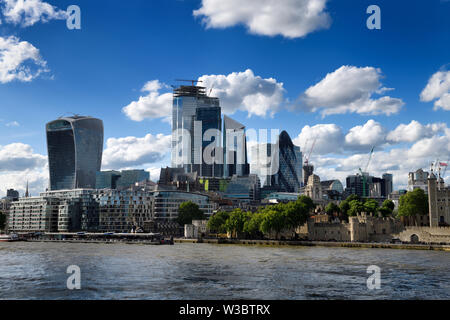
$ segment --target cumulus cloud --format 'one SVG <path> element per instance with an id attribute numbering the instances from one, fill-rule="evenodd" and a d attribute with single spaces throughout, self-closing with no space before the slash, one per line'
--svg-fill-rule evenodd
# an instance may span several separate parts
<path id="1" fill-rule="evenodd" d="M 27 41 L 21 41 L 16 37 L 12 36 L 5 38 L 0 36 L 0 83 L 7 83 L 15 80 L 28 82 L 39 76 L 42 72 L 48 72 L 46 61 L 41 58 L 39 50 Z"/>
<path id="2" fill-rule="evenodd" d="M 31 26 L 38 22 L 42 22 L 45 23 L 51 20 L 58 19 L 66 19 L 67 15 L 66 11 L 61 10 L 50 4 L 39 0 L 0 0 L 0 7 L 4 16 L 5 22 L 26 27 Z"/>
<path id="3" fill-rule="evenodd" d="M 31 146 L 21 143 L 13 143 L 4 146 L 0 146 L 0 197 L 5 194 L 7 189 L 14 189 L 18 190 L 23 194 L 26 186 L 26 182 L 29 181 L 29 190 L 36 196 L 39 192 L 43 192 L 48 185 L 48 174 L 47 157 L 34 152 Z"/>
<path id="4" fill-rule="evenodd" d="M 409 124 L 400 124 L 392 131 L 387 135 L 387 140 L 394 143 L 403 142 L 414 142 L 419 140 L 423 138 L 429 138 L 437 133 L 442 131 L 446 129 L 446 124 L 442 123 L 438 123 L 423 125 L 416 120 L 412 120 Z"/>
<path id="5" fill-rule="evenodd" d="M 344 136 L 341 128 L 335 124 L 316 124 L 318 125 L 310 126 L 308 125 L 302 128 L 301 132 L 293 141 L 294 144 L 300 146 L 303 152 L 309 151 L 311 148 L 315 140 L 314 149 L 314 154 L 324 155 L 325 154 L 335 154 L 343 152 L 343 146 Z"/>
<path id="6" fill-rule="evenodd" d="M 285 89 L 283 87 L 283 83 L 278 82 L 272 78 L 263 78 L 254 74 L 252 70 L 248 69 L 243 72 L 234 72 L 227 75 L 203 75 L 198 79 L 202 86 L 206 87 L 210 95 L 219 98 L 223 113 L 227 114 L 231 114 L 239 110 L 247 112 L 249 116 L 254 115 L 263 117 L 268 114 L 272 116 L 275 113 L 280 109 L 284 100 Z M 146 83 L 141 91 L 148 93 L 144 96 L 141 96 L 137 101 L 133 101 L 121 110 L 131 119 L 135 121 L 141 121 L 145 119 L 152 119 L 163 118 L 167 121 L 170 120 L 172 109 L 172 92 L 161 93 L 162 89 L 166 89 L 169 87 L 155 79 Z"/>
<path id="7" fill-rule="evenodd" d="M 422 168 L 428 170 L 431 162 L 437 159 L 444 161 L 450 159 L 450 129 L 446 127 L 442 127 L 429 137 L 418 135 L 419 139 L 414 141 L 410 141 L 398 147 L 375 149 L 368 170 L 371 175 L 380 176 L 384 173 L 392 173 L 394 176 L 394 183 L 397 188 L 406 188 L 409 172 Z M 316 172 L 322 180 L 329 179 L 338 179 L 345 184 L 345 179 L 348 175 L 356 173 L 367 164 L 369 157 L 369 151 L 362 153 L 352 153 L 348 156 L 338 155 L 323 155 L 313 154 L 311 161 L 315 166 Z"/>
<path id="8" fill-rule="evenodd" d="M 101 167 L 111 169 L 120 169 L 132 166 L 154 163 L 160 161 L 169 153 L 171 144 L 171 135 L 156 134 L 158 135 L 148 134 L 142 138 L 138 137 L 109 138 L 106 144 L 106 148 L 103 153 L 103 163 Z"/>
<path id="9" fill-rule="evenodd" d="M 373 120 L 368 120 L 364 125 L 360 126 L 356 126 L 350 129 L 348 133 L 345 137 L 345 142 L 347 147 L 351 148 L 360 149 L 365 149 L 383 144 L 385 141 L 386 135 L 386 131 L 384 127 L 379 123 Z"/>
<path id="10" fill-rule="evenodd" d="M 398 113 L 404 104 L 403 100 L 388 96 L 384 96 L 377 98 L 373 96 L 382 94 L 393 89 L 383 87 L 381 82 L 382 74 L 380 69 L 371 67 L 340 66 L 340 68 L 326 75 L 326 77 L 314 85 L 308 88 L 300 98 L 298 108 L 312 112 L 320 111 L 323 116 L 334 114 L 355 113 L 369 115 L 375 115 L 382 114 L 389 115 Z"/>
<path id="11" fill-rule="evenodd" d="M 49 181 L 48 178 L 48 167 L 42 167 L 44 168 L 28 169 L 21 171 L 9 171 L 0 173 L 0 197 L 6 196 L 6 189 L 13 189 L 18 190 L 21 197 L 25 193 L 27 181 L 28 185 L 29 191 L 32 196 L 38 196 L 42 192 L 43 192 L 47 189 Z"/>
<path id="12" fill-rule="evenodd" d="M 33 169 L 43 167 L 46 163 L 48 159 L 44 156 L 39 154 L 35 154 L 31 146 L 21 143 L 14 143 L 3 146 L 0 146 L 0 171 L 20 171 L 28 169 Z"/>
<path id="13" fill-rule="evenodd" d="M 140 91 L 147 93 L 145 96 L 140 96 L 138 101 L 134 101 L 127 105 L 122 110 L 129 118 L 135 121 L 141 121 L 147 118 L 153 119 L 170 117 L 172 110 L 172 93 L 160 93 L 160 90 L 168 87 L 157 80 L 153 80 L 147 82 Z"/>
<path id="14" fill-rule="evenodd" d="M 212 90 L 211 95 L 219 98 L 223 112 L 230 115 L 238 110 L 247 111 L 249 116 L 254 115 L 263 117 L 268 114 L 272 116 L 280 109 L 284 99 L 285 90 L 283 84 L 272 78 L 263 78 L 254 74 L 252 70 L 248 69 L 243 72 L 234 72 L 227 75 L 205 75 L 197 79 L 202 81 L 202 85 Z"/>
<path id="15" fill-rule="evenodd" d="M 450 70 L 448 71 L 439 71 L 432 75 L 429 80 L 426 86 L 421 93 L 420 96 L 421 101 L 428 102 L 435 100 L 434 105 L 434 110 L 441 108 L 444 110 L 450 111 Z"/>
<path id="16" fill-rule="evenodd" d="M 245 25 L 248 29 L 250 33 L 259 35 L 270 36 L 280 35 L 287 38 L 296 38 L 303 37 L 317 30 L 329 28 L 332 20 L 326 10 L 326 4 L 327 0 L 287 0 L 283 1 L 273 0 L 248 0 L 244 1 L 236 0 L 203 0 L 201 7 L 193 12 L 195 17 L 202 17 L 202 22 L 209 28 L 225 28 L 237 25 Z"/>

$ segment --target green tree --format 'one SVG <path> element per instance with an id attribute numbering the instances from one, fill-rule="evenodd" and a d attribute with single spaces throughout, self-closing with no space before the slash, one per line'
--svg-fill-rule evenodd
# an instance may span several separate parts
<path id="1" fill-rule="evenodd" d="M 377 213 L 378 211 L 379 216 L 383 217 L 387 217 L 392 215 L 392 210 L 390 210 L 390 208 L 383 206 L 379 208 L 378 207 Z"/>
<path id="2" fill-rule="evenodd" d="M 276 210 L 270 209 L 268 209 L 264 214 L 261 224 L 260 229 L 263 233 L 268 233 L 272 231 L 276 233 L 276 238 L 278 238 L 278 234 L 286 227 L 286 221 L 284 213 Z"/>
<path id="3" fill-rule="evenodd" d="M 243 232 L 244 230 L 244 225 L 245 223 L 248 219 L 248 214 L 244 212 L 240 209 L 234 209 L 230 214 L 229 218 L 226 220 L 225 225 L 225 229 L 233 235 L 238 235 L 238 234 Z"/>
<path id="4" fill-rule="evenodd" d="M 332 202 L 331 202 L 326 206 L 325 211 L 328 215 L 333 215 L 335 213 L 340 213 L 340 208 L 339 206 Z"/>
<path id="5" fill-rule="evenodd" d="M 374 215 L 376 213 L 379 206 L 377 201 L 373 199 L 367 199 L 364 203 L 364 210 L 366 213 L 370 213 Z"/>
<path id="6" fill-rule="evenodd" d="M 339 206 L 341 215 L 342 216 L 346 218 L 348 218 L 348 212 L 350 209 L 350 202 L 354 200 L 360 200 L 359 196 L 352 194 L 351 195 L 341 202 Z"/>
<path id="7" fill-rule="evenodd" d="M 399 202 L 398 215 L 405 217 L 412 217 L 417 226 L 417 215 L 423 215 L 428 214 L 428 197 L 422 189 L 418 188 L 410 192 L 408 192 L 400 197 Z"/>
<path id="8" fill-rule="evenodd" d="M 202 210 L 200 210 L 198 205 L 190 201 L 188 201 L 180 204 L 178 212 L 178 216 L 177 221 L 180 225 L 184 226 L 186 224 L 191 224 L 193 219 L 194 220 L 201 220 L 205 219 L 205 216 Z"/>
<path id="9" fill-rule="evenodd" d="M 383 202 L 382 207 L 383 207 L 387 208 L 391 210 L 391 212 L 395 209 L 395 205 L 393 201 L 389 199 L 387 199 Z"/>
<path id="10" fill-rule="evenodd" d="M 213 232 L 223 233 L 226 232 L 225 225 L 226 222 L 230 215 L 229 212 L 224 211 L 220 211 L 212 215 L 208 221 L 208 229 Z"/>
<path id="11" fill-rule="evenodd" d="M 358 214 L 359 214 L 364 211 L 364 205 L 358 200 L 351 200 L 349 203 L 348 217 L 349 216 L 355 216 Z"/>
<path id="12" fill-rule="evenodd" d="M 244 232 L 248 234 L 250 238 L 261 238 L 263 234 L 262 233 L 260 229 L 262 221 L 263 221 L 264 214 L 260 212 L 255 212 L 257 213 L 250 214 L 250 219 L 247 220 L 244 224 Z"/>
<path id="13" fill-rule="evenodd" d="M 285 219 L 286 228 L 296 228 L 304 224 L 308 220 L 309 212 L 315 207 L 314 203 L 312 206 L 308 200 L 306 201 L 299 199 L 299 200 L 285 204 L 282 212 L 284 213 Z"/>
<path id="14" fill-rule="evenodd" d="M 301 195 L 297 201 L 298 202 L 305 204 L 308 211 L 308 213 L 312 211 L 316 206 L 311 198 L 307 196 L 303 195 L 302 196 Z"/>

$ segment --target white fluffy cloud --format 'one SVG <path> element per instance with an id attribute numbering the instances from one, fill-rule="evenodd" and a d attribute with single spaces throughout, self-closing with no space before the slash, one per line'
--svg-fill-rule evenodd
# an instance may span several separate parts
<path id="1" fill-rule="evenodd" d="M 364 125 L 360 126 L 356 126 L 350 129 L 348 133 L 345 137 L 345 142 L 347 146 L 351 148 L 362 149 L 366 149 L 371 147 L 380 145 L 385 142 L 386 135 L 386 131 L 384 127 L 379 123 L 373 120 L 368 120 Z"/>
<path id="2" fill-rule="evenodd" d="M 153 119 L 170 117 L 172 110 L 172 93 L 160 93 L 160 90 L 168 87 L 164 84 L 163 84 L 157 80 L 152 80 L 145 84 L 141 91 L 147 93 L 147 95 L 139 97 L 138 101 L 133 101 L 121 110 L 131 119 L 135 121 L 141 121 L 147 118 Z"/>
<path id="3" fill-rule="evenodd" d="M 394 176 L 394 183 L 397 188 L 402 187 L 406 187 L 409 172 L 422 168 L 428 170 L 431 162 L 436 160 L 447 161 L 450 157 L 450 130 L 446 125 L 436 124 L 421 126 L 433 131 L 416 135 L 417 140 L 401 141 L 406 143 L 398 147 L 392 146 L 389 148 L 376 148 L 368 169 L 369 173 L 376 176 L 380 176 L 384 173 L 392 173 Z M 364 170 L 369 158 L 369 150 L 363 151 L 357 153 L 351 152 L 349 156 L 341 155 L 320 155 L 314 152 L 311 161 L 315 165 L 316 171 L 322 180 L 329 179 L 340 179 L 345 185 L 345 179 L 348 175 L 357 173 L 361 167 Z M 393 131 L 387 134 L 387 136 L 399 128 L 405 128 L 410 125 L 400 125 Z"/>
<path id="4" fill-rule="evenodd" d="M 227 75 L 205 75 L 197 79 L 202 81 L 201 85 L 212 90 L 210 95 L 220 97 L 220 102 L 224 113 L 231 114 L 239 110 L 248 112 L 249 116 L 254 115 L 263 117 L 269 114 L 271 116 L 279 110 L 284 100 L 285 89 L 283 88 L 283 84 L 272 78 L 263 78 L 259 76 L 255 76 L 252 70 L 248 69 L 243 72 L 234 72 Z"/>
<path id="5" fill-rule="evenodd" d="M 47 159 L 45 156 L 39 154 L 35 154 L 31 146 L 21 143 L 14 143 L 3 146 L 0 146 L 0 172 L 7 171 L 22 171 L 22 170 L 39 168 L 45 166 Z"/>
<path id="6" fill-rule="evenodd" d="M 45 191 L 48 186 L 48 167 L 44 167 L 39 169 L 27 169 L 23 171 L 16 171 L 0 172 L 0 197 L 6 196 L 6 189 L 13 189 L 18 190 L 21 197 L 25 193 L 27 181 L 28 185 L 29 191 L 32 196 L 38 196 L 40 193 Z"/>
<path id="7" fill-rule="evenodd" d="M 27 180 L 29 183 L 29 188 L 32 193 L 37 196 L 39 192 L 43 192 L 48 185 L 48 174 L 47 157 L 39 154 L 34 153 L 33 149 L 28 145 L 21 143 L 14 143 L 3 146 L 0 146 L 0 196 L 5 195 L 7 189 L 14 189 L 19 190 L 22 195 L 25 190 Z"/>
<path id="8" fill-rule="evenodd" d="M 46 61 L 43 60 L 40 55 L 39 50 L 27 41 L 21 41 L 16 37 L 12 36 L 5 38 L 0 36 L 0 83 L 7 83 L 16 80 L 27 82 L 32 80 L 44 72 L 48 72 Z"/>
<path id="9" fill-rule="evenodd" d="M 284 97 L 285 90 L 282 83 L 278 82 L 272 78 L 263 78 L 259 76 L 255 76 L 252 70 L 248 69 L 243 72 L 234 72 L 227 75 L 204 75 L 199 78 L 201 86 L 206 87 L 209 95 L 220 98 L 220 103 L 222 108 L 222 112 L 226 114 L 231 114 L 239 110 L 246 111 L 250 116 L 255 115 L 263 117 L 268 114 L 272 115 L 278 111 L 285 100 Z M 152 119 L 163 118 L 167 121 L 171 117 L 172 107 L 172 93 L 162 93 L 161 90 L 169 87 L 155 79 L 146 83 L 141 91 L 148 94 L 140 97 L 137 102 L 135 100 L 121 110 L 131 119 L 135 121 L 141 121 L 147 118 Z"/>
<path id="10" fill-rule="evenodd" d="M 44 23 L 54 19 L 66 19 L 67 16 L 66 11 L 60 10 L 48 3 L 38 0 L 0 0 L 0 8 L 2 9 L 2 13 L 6 22 L 25 27 L 33 25 L 38 22 L 42 22 Z"/>
<path id="11" fill-rule="evenodd" d="M 156 135 L 148 134 L 141 138 L 137 137 L 111 138 L 108 139 L 106 145 L 107 146 L 103 153 L 103 161 L 102 168 L 106 169 L 120 169 L 128 167 L 152 163 L 160 161 L 169 153 L 171 144 L 171 136 L 169 135 L 158 134 Z"/>
<path id="12" fill-rule="evenodd" d="M 429 138 L 439 132 L 443 131 L 447 126 L 443 123 L 438 123 L 423 125 L 416 120 L 412 120 L 409 124 L 402 124 L 398 125 L 396 129 L 390 132 L 387 136 L 387 140 L 394 143 L 401 142 L 414 142 L 419 140 L 423 138 Z"/>
<path id="13" fill-rule="evenodd" d="M 241 24 L 246 26 L 250 33 L 268 36 L 273 36 L 280 35 L 287 38 L 296 38 L 303 37 L 314 31 L 328 28 L 331 23 L 331 19 L 329 15 L 326 11 L 326 4 L 327 0 L 248 0 L 243 1 L 237 0 L 203 0 L 201 7 L 193 12 L 194 16 L 198 17 L 202 17 L 202 22 L 209 28 L 226 28 Z"/>
<path id="14" fill-rule="evenodd" d="M 380 69 L 371 67 L 342 66 L 333 72 L 326 75 L 326 77 L 316 84 L 308 88 L 302 96 L 300 100 L 300 108 L 311 112 L 320 111 L 323 116 L 334 114 L 354 113 L 376 115 L 380 114 L 391 115 L 399 112 L 404 103 L 401 99 L 384 96 L 377 98 L 372 97 L 376 94 L 381 94 L 392 89 L 383 87 L 381 82 L 382 74 Z"/>
<path id="15" fill-rule="evenodd" d="M 445 110 L 450 111 L 450 71 L 439 71 L 432 75 L 429 80 L 426 86 L 421 93 L 420 99 L 425 102 L 429 102 L 435 100 L 434 105 L 434 110 L 441 108 Z"/>
<path id="16" fill-rule="evenodd" d="M 343 143 L 344 137 L 342 132 L 342 128 L 334 124 L 318 124 L 314 126 L 304 126 L 301 132 L 293 141 L 294 144 L 300 146 L 304 153 L 310 150 L 315 140 L 314 148 L 313 152 L 320 155 L 327 154 L 334 154 L 341 153 L 343 149 Z"/>

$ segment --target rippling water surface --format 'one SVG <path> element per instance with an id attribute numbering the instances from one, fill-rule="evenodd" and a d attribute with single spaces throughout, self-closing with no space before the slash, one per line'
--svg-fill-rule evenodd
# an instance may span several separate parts
<path id="1" fill-rule="evenodd" d="M 0 243 L 0 299 L 7 299 L 450 299 L 450 253 L 445 252 L 402 250 L 305 247 L 277 247 L 195 244 L 177 244 L 169 246 L 110 244 L 36 243 L 28 242 Z M 68 290 L 66 286 L 67 275 L 66 270 L 69 265 L 78 265 L 81 270 L 81 290 Z M 367 290 L 367 268 L 370 264 L 381 267 L 381 290 Z"/>

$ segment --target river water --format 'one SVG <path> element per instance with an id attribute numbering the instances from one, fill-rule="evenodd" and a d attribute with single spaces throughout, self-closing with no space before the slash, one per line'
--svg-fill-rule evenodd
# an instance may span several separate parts
<path id="1" fill-rule="evenodd" d="M 203 244 L 176 244 L 172 246 L 139 245 L 135 244 L 96 244 L 18 242 L 14 243 L 0 243 L 0 299 L 7 299 L 450 299 L 450 252 L 405 250 L 310 247 L 277 247 Z M 69 290 L 66 283 L 69 276 L 66 272 L 69 265 L 79 265 L 81 273 L 81 290 Z M 367 268 L 372 264 L 381 268 L 381 289 L 369 290 L 367 286 Z"/>

